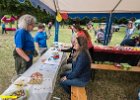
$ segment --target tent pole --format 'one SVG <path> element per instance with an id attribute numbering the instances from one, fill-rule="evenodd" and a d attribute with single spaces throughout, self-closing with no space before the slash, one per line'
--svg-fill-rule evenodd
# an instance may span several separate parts
<path id="1" fill-rule="evenodd" d="M 108 44 L 110 39 L 111 39 L 112 35 L 111 37 L 112 33 L 111 35 L 112 23 L 112 21 L 113 17 L 111 12 L 109 16 L 110 17 L 108 17 L 105 31 L 105 35 L 104 39 L 105 37 L 104 41 L 104 45 L 107 45 Z"/>
<path id="2" fill-rule="evenodd" d="M 58 38 L 59 28 L 59 23 L 56 19 L 55 24 L 55 31 L 54 42 L 58 42 Z"/>
<path id="3" fill-rule="evenodd" d="M 55 31 L 54 42 L 58 42 L 58 38 L 59 28 L 59 23 L 56 19 L 55 21 Z M 57 16 L 57 12 L 59 12 L 58 2 L 55 1 L 57 0 L 53 0 L 56 12 L 56 16 Z"/>

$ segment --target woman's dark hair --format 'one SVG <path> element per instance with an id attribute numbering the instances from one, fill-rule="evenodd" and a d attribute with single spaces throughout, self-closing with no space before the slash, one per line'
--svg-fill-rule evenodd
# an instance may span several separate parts
<path id="1" fill-rule="evenodd" d="M 88 49 L 87 40 L 83 37 L 79 36 L 81 37 L 78 37 L 76 38 L 81 49 L 84 50 Z"/>
<path id="2" fill-rule="evenodd" d="M 78 37 L 76 38 L 78 43 L 80 47 L 79 51 L 75 54 L 74 60 L 76 60 L 80 52 L 86 52 L 89 58 L 90 58 L 90 62 L 91 60 L 92 62 L 91 57 L 89 53 L 88 47 L 87 40 L 86 38 L 79 36 L 81 37 Z"/>
<path id="3" fill-rule="evenodd" d="M 73 26 L 76 28 L 74 29 L 77 29 L 79 31 L 83 31 L 84 32 L 86 37 L 87 37 L 88 40 L 92 39 L 91 38 L 87 30 L 86 30 L 78 25 Z"/>

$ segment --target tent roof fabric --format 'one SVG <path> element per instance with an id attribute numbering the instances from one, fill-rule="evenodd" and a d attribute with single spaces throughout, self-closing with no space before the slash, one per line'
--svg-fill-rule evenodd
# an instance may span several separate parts
<path id="1" fill-rule="evenodd" d="M 87 1 L 79 0 L 30 0 L 33 5 L 37 5 L 49 12 L 51 13 L 55 13 L 57 11 L 61 12 L 74 13 L 112 13 L 110 12 L 115 13 L 140 13 L 140 5 L 139 7 L 140 3 L 139 0 L 85 0 Z"/>

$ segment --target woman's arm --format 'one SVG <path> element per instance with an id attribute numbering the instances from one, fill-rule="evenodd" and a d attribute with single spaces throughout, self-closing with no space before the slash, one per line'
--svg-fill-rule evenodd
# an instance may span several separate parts
<path id="1" fill-rule="evenodd" d="M 26 61 L 28 61 L 26 62 L 30 61 L 30 59 L 21 48 L 16 48 L 16 52 Z"/>
<path id="2" fill-rule="evenodd" d="M 71 52 L 73 48 L 74 47 L 71 47 L 67 49 L 61 49 L 62 52 Z"/>

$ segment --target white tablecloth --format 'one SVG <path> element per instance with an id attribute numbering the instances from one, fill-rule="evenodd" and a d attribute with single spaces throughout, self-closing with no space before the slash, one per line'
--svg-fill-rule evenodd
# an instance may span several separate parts
<path id="1" fill-rule="evenodd" d="M 23 79 L 21 80 L 26 80 L 26 82 L 29 82 L 31 74 L 35 72 L 39 72 L 43 74 L 43 82 L 41 84 L 37 85 L 31 85 L 29 84 L 23 88 L 26 90 L 26 88 L 29 92 L 29 96 L 28 100 L 49 100 L 53 91 L 55 85 L 56 79 L 58 72 L 59 69 L 62 63 L 62 58 L 63 54 L 62 52 L 58 52 L 59 54 L 59 59 L 55 60 L 52 57 L 53 52 L 57 52 L 57 49 L 51 48 L 41 57 L 40 58 L 36 63 L 35 63 L 23 74 L 15 81 L 17 81 Z M 17 90 L 16 86 L 15 84 L 11 84 L 9 87 L 2 95 L 5 95 L 15 90 Z M 42 63 L 42 59 L 46 59 L 45 63 Z"/>

